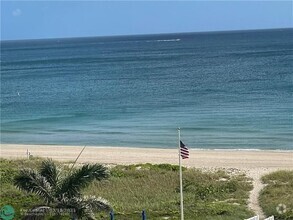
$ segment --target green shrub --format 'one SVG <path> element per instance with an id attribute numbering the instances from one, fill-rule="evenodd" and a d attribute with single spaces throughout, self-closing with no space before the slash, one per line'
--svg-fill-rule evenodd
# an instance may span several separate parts
<path id="1" fill-rule="evenodd" d="M 266 184 L 265 188 L 261 191 L 259 201 L 260 199 L 260 204 L 264 212 L 267 216 L 274 215 L 276 220 L 293 220 L 293 171 L 277 171 L 264 176 L 262 179 L 263 183 Z"/>

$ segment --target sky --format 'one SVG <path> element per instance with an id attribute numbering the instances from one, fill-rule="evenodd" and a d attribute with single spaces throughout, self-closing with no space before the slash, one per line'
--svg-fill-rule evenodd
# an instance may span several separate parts
<path id="1" fill-rule="evenodd" d="M 1 40 L 33 39 L 99 36 L 126 35 L 145 34 L 168 33 L 213 31 L 257 29 L 284 28 L 293 27 L 292 0 L 286 1 L 241 1 L 237 0 L 231 1 L 145 1 L 138 0 L 134 1 L 46 1 L 42 0 L 36 1 L 21 1 L 1 0 Z"/>

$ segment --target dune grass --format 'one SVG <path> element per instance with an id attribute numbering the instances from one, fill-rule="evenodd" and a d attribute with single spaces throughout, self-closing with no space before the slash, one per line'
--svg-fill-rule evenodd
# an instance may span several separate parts
<path id="1" fill-rule="evenodd" d="M 1 196 L 0 203 L 0 207 L 7 205 L 12 205 L 16 212 L 16 219 L 20 217 L 25 211 L 31 208 L 35 205 L 41 203 L 41 200 L 36 196 L 32 194 L 25 193 L 18 190 L 12 185 L 14 176 L 18 173 L 19 169 L 26 167 L 34 168 L 40 165 L 41 159 L 37 158 L 33 160 L 10 160 L 0 159 L 0 198 Z"/>
<path id="2" fill-rule="evenodd" d="M 127 166 L 116 166 L 111 170 L 112 176 L 108 181 L 99 182 L 95 182 L 85 190 L 85 194 L 90 194 L 99 195 L 108 199 L 113 206 L 118 219 L 139 219 L 139 214 L 142 209 L 146 210 L 149 219 L 179 219 L 179 212 L 180 208 L 179 197 L 179 181 L 178 166 L 166 164 L 157 165 L 145 164 Z M 230 176 L 225 172 L 220 170 L 215 172 L 204 172 L 194 169 L 184 169 L 184 201 L 185 219 L 243 219 L 253 215 L 247 208 L 247 201 L 249 192 L 252 188 L 251 184 L 245 175 L 236 175 Z"/>
<path id="3" fill-rule="evenodd" d="M 100 196 L 108 200 L 112 204 L 115 214 L 115 219 L 120 220 L 141 219 L 141 211 L 145 209 L 148 219 L 179 219 L 179 181 L 178 166 L 166 164 L 155 165 L 149 164 L 136 164 L 138 165 L 123 166 L 119 165 L 111 168 L 111 176 L 109 180 L 98 182 L 94 182 L 83 191 L 84 195 L 93 195 Z M 184 206 L 186 220 L 202 219 L 227 220 L 243 219 L 254 215 L 247 207 L 247 201 L 249 192 L 252 188 L 251 182 L 244 174 L 235 174 L 231 175 L 222 170 L 210 172 L 204 172 L 200 170 L 184 168 Z M 13 178 L 18 172 L 20 168 L 26 167 L 35 168 L 40 165 L 42 159 L 37 158 L 30 160 L 0 160 L 1 179 L 0 180 L 1 187 L 0 192 L 1 199 L 0 206 L 10 204 L 16 209 L 16 219 L 20 219 L 21 215 L 24 210 L 31 208 L 35 205 L 42 203 L 41 199 L 36 196 L 17 190 L 13 185 Z M 97 219 L 109 219 L 109 213 L 97 213 Z M 59 163 L 64 169 L 68 169 L 68 164 Z"/>
<path id="4" fill-rule="evenodd" d="M 259 201 L 260 199 L 260 204 L 265 214 L 268 216 L 274 215 L 276 220 L 293 220 L 293 171 L 277 171 L 264 176 L 262 178 L 263 183 L 268 185 L 261 191 Z"/>

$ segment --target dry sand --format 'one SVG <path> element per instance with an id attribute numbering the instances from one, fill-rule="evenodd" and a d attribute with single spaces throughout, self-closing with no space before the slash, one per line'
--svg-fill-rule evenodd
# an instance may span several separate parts
<path id="1" fill-rule="evenodd" d="M 183 165 L 186 166 L 202 168 L 227 168 L 250 169 L 260 168 L 263 169 L 293 169 L 293 151 L 264 151 L 232 150 L 190 150 L 190 158 L 183 161 Z M 120 164 L 151 163 L 165 163 L 178 164 L 178 150 L 176 149 L 139 148 L 105 147 L 86 147 L 78 161 L 82 163 L 85 162 L 95 162 L 107 164 Z M 74 161 L 82 149 L 82 146 L 71 146 L 39 145 L 21 145 L 1 144 L 1 152 L 0 156 L 3 158 L 25 158 L 27 149 L 33 156 L 48 157 L 61 161 Z"/>
<path id="2" fill-rule="evenodd" d="M 249 200 L 249 204 L 250 208 L 262 217 L 264 217 L 258 203 L 258 195 L 263 186 L 260 180 L 261 176 L 272 171 L 284 169 L 289 170 L 293 170 L 293 151 L 273 151 L 219 150 L 190 150 L 190 158 L 183 161 L 183 166 L 210 169 L 222 168 L 244 172 L 253 179 L 254 188 L 251 192 Z M 86 147 L 84 151 L 78 160 L 79 163 L 90 162 L 94 162 L 106 164 L 125 164 L 148 163 L 163 163 L 178 164 L 178 150 L 174 149 L 140 148 L 103 147 Z M 22 158 L 26 158 L 27 148 L 32 156 L 47 157 L 61 161 L 74 161 L 80 152 L 82 148 L 81 146 L 66 146 L 44 145 L 20 145 L 2 144 L 0 154 L 1 158 L 9 158 L 13 159 Z"/>

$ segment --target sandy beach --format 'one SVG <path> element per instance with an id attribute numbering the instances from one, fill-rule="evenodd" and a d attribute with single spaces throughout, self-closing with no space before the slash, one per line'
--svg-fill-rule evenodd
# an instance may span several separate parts
<path id="1" fill-rule="evenodd" d="M 190 158 L 183 161 L 183 166 L 202 168 L 227 168 L 250 169 L 260 168 L 265 169 L 293 169 L 293 151 L 272 151 L 226 150 L 196 150 L 190 149 Z M 177 149 L 140 148 L 114 147 L 103 146 L 97 147 L 90 146 L 92 147 L 86 147 L 78 161 L 79 163 L 90 162 L 94 162 L 106 164 L 124 164 L 147 163 L 165 163 L 178 164 L 178 153 Z M 32 156 L 47 157 L 62 161 L 74 161 L 82 149 L 82 146 L 66 146 L 44 145 L 25 145 L 3 144 L 1 146 L 1 157 L 14 159 L 21 158 L 26 158 L 27 148 Z"/>

